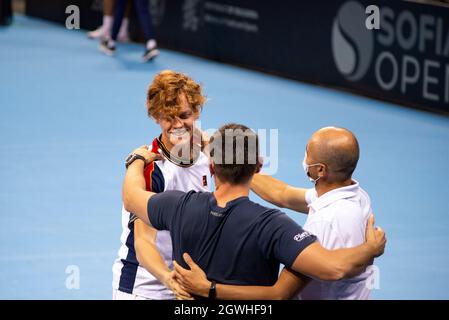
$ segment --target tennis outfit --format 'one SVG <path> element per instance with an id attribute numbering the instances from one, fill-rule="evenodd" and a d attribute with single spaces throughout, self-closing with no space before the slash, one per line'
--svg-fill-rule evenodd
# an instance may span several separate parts
<path id="1" fill-rule="evenodd" d="M 122 208 L 122 223 L 121 246 L 118 252 L 118 256 L 113 265 L 113 299 L 130 299 L 141 298 L 158 300 L 175 298 L 172 292 L 161 283 L 150 273 L 138 263 L 134 246 L 134 223 L 136 216 Z M 169 190 L 192 191 L 209 191 L 210 181 L 209 162 L 207 156 L 201 152 L 195 162 L 180 164 L 181 160 L 173 157 L 161 141 L 160 137 L 155 139 L 152 144 L 152 152 L 162 154 L 165 159 L 152 162 L 145 169 L 144 173 L 147 190 L 158 193 Z M 172 241 L 168 231 L 157 231 L 156 245 L 167 266 L 172 269 Z"/>

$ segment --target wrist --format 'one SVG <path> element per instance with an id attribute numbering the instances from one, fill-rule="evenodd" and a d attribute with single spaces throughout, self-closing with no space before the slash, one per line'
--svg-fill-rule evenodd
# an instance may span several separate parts
<path id="1" fill-rule="evenodd" d="M 376 251 L 377 251 L 376 247 L 373 243 L 369 242 L 365 242 L 365 246 L 366 250 L 370 256 L 374 257 L 376 255 Z"/>
<path id="2" fill-rule="evenodd" d="M 211 281 L 210 284 L 209 290 L 208 297 L 210 300 L 215 300 L 217 295 L 216 290 L 216 283 L 215 281 Z"/>
<path id="3" fill-rule="evenodd" d="M 170 284 L 172 277 L 171 271 L 165 271 L 158 277 L 157 277 L 159 281 L 161 281 L 162 284 L 168 288 L 172 287 L 171 286 Z"/>
<path id="4" fill-rule="evenodd" d="M 139 154 L 135 153 L 131 153 L 126 159 L 125 162 L 125 166 L 127 170 L 131 165 L 132 165 L 135 163 L 142 163 L 142 166 L 144 166 L 147 162 L 146 158 L 143 156 Z"/>
<path id="5" fill-rule="evenodd" d="M 207 280 L 203 283 L 205 284 L 202 286 L 200 291 L 199 294 L 202 297 L 207 298 L 209 297 L 209 293 L 212 283 L 211 281 Z"/>
<path id="6" fill-rule="evenodd" d="M 146 160 L 143 158 L 139 158 L 141 157 L 137 158 L 129 165 L 132 166 L 139 166 L 144 167 L 146 164 Z"/>

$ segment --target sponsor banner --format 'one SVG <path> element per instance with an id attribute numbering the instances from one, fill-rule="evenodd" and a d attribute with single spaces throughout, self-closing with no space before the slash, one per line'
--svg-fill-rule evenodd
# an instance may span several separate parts
<path id="1" fill-rule="evenodd" d="M 159 41 L 163 46 L 192 53 L 216 60 L 240 65 L 300 80 L 341 88 L 372 97 L 396 102 L 401 104 L 445 112 L 449 112 L 449 7 L 396 0 L 336 0 L 332 1 L 316 0 L 285 0 L 281 2 L 248 0 L 148 0 Z M 36 15 L 64 23 L 64 3 L 80 4 L 81 28 L 93 28 L 101 23 L 101 1 L 75 0 L 71 1 L 27 0 L 27 11 L 32 15 Z M 135 39 L 138 28 L 131 28 Z"/>
<path id="2" fill-rule="evenodd" d="M 370 2 L 346 1 L 339 6 L 332 23 L 331 40 L 332 46 L 331 51 L 338 75 L 333 82 L 329 83 L 354 89 L 375 97 L 390 99 L 404 104 L 448 112 L 449 108 L 449 7 L 443 7 L 419 4 L 402 1 L 378 1 L 379 15 L 379 29 L 369 30 L 366 26 L 366 8 Z"/>

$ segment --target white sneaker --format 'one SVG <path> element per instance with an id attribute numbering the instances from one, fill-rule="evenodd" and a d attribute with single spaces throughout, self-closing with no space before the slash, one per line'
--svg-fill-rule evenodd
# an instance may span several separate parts
<path id="1" fill-rule="evenodd" d="M 100 27 L 93 31 L 87 33 L 87 36 L 91 39 L 97 39 L 106 38 L 110 36 L 108 31 L 102 26 L 100 26 Z"/>
<path id="2" fill-rule="evenodd" d="M 114 55 L 116 50 L 115 45 L 112 45 L 110 41 L 106 40 L 102 40 L 99 46 L 99 50 L 101 51 L 108 56 L 112 56 Z"/>
<path id="3" fill-rule="evenodd" d="M 142 58 L 142 62 L 147 62 L 154 59 L 158 54 L 159 56 L 159 51 L 156 46 L 151 49 L 146 49 L 146 50 Z"/>

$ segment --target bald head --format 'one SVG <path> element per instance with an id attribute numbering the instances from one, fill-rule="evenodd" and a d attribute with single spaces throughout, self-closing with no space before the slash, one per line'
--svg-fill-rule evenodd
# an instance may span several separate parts
<path id="1" fill-rule="evenodd" d="M 359 147 L 358 142 L 353 133 L 346 129 L 334 127 L 326 127 L 320 129 L 313 134 L 307 145 L 307 152 L 311 161 L 315 163 L 322 163 L 327 165 L 329 172 L 329 178 L 335 182 L 340 182 L 351 178 L 352 174 L 356 168 L 359 157 Z"/>

